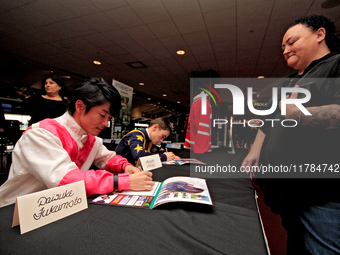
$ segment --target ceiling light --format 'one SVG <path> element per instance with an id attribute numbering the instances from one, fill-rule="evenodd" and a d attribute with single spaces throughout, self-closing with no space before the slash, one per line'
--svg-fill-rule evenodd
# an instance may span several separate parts
<path id="1" fill-rule="evenodd" d="M 164 94 L 162 95 L 165 97 L 168 95 Z"/>
<path id="2" fill-rule="evenodd" d="M 73 48 L 69 45 L 61 43 L 60 45 L 59 43 L 59 47 L 65 49 L 69 49 Z"/>
<path id="3" fill-rule="evenodd" d="M 96 65 L 101 65 L 101 62 L 100 61 L 96 61 L 96 60 L 92 62 Z"/>
<path id="4" fill-rule="evenodd" d="M 142 68 L 147 68 L 147 66 L 143 63 L 140 61 L 136 61 L 134 62 L 130 62 L 124 63 L 135 69 Z"/>
<path id="5" fill-rule="evenodd" d="M 151 100 L 151 98 L 146 99 L 149 100 Z"/>
<path id="6" fill-rule="evenodd" d="M 184 55 L 185 53 L 185 51 L 183 50 L 178 50 L 176 53 L 179 55 Z"/>
<path id="7" fill-rule="evenodd" d="M 140 86 L 146 85 L 143 83 L 139 83 Z"/>
<path id="8" fill-rule="evenodd" d="M 177 101 L 178 105 L 180 102 L 181 101 Z"/>
<path id="9" fill-rule="evenodd" d="M 258 76 L 257 78 L 261 79 L 266 77 L 264 76 Z"/>
<path id="10" fill-rule="evenodd" d="M 72 77 L 68 76 L 62 76 L 62 78 L 70 79 Z"/>

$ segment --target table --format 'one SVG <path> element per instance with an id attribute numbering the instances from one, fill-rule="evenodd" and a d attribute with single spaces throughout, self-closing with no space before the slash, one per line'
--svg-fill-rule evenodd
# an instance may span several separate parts
<path id="1" fill-rule="evenodd" d="M 207 181 L 214 204 L 213 206 L 189 203 L 170 203 L 159 206 L 152 210 L 93 204 L 89 204 L 89 208 L 85 210 L 20 236 L 20 227 L 11 228 L 14 204 L 0 209 L 0 254 L 163 254 L 257 254 L 268 254 L 259 217 L 255 199 L 253 186 L 248 176 L 242 178 L 209 178 Z M 233 162 L 237 164 L 241 162 L 246 153 L 237 151 L 235 155 L 229 155 L 224 149 L 219 149 L 208 155 L 194 154 L 190 157 L 213 162 Z M 153 171 L 155 181 L 160 181 L 172 176 L 188 176 L 190 171 L 189 165 L 177 166 L 166 165 L 159 169 Z M 184 157 L 191 156 L 185 151 L 181 151 L 177 154 Z"/>

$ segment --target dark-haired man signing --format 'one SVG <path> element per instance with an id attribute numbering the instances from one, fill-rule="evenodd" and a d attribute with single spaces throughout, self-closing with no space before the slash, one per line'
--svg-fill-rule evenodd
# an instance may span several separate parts
<path id="1" fill-rule="evenodd" d="M 16 197 L 43 190 L 83 180 L 87 195 L 110 193 L 115 190 L 151 190 L 153 184 L 151 172 L 142 172 L 137 168 L 133 166 L 124 158 L 112 151 L 108 150 L 97 136 L 103 128 L 108 126 L 109 119 L 118 113 L 121 107 L 120 95 L 114 87 L 100 78 L 92 78 L 75 87 L 69 96 L 70 106 L 66 114 L 54 119 L 48 119 L 35 123 L 29 127 L 18 141 L 12 153 L 12 163 L 8 179 L 0 188 L 0 207 L 14 203 Z M 89 170 L 92 165 L 101 170 Z"/>

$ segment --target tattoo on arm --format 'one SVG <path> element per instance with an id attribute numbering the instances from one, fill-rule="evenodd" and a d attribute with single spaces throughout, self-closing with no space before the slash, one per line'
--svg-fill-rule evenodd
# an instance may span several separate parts
<path id="1" fill-rule="evenodd" d="M 292 113 L 289 117 L 289 118 L 297 120 L 300 125 L 304 125 L 313 127 L 326 128 L 339 128 L 340 126 L 340 105 L 332 104 L 334 105 L 327 105 L 323 106 L 311 107 L 307 108 L 308 110 L 312 115 L 305 115 L 299 111 Z"/>

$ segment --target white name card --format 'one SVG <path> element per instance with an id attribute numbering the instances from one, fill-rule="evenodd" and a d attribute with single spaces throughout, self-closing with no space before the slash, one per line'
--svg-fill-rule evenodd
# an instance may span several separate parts
<path id="1" fill-rule="evenodd" d="M 143 170 L 145 171 L 149 171 L 154 169 L 162 167 L 162 164 L 160 158 L 158 154 L 153 154 L 155 155 L 143 156 L 145 157 L 140 157 L 137 164 L 137 168 L 140 164 L 141 165 Z"/>
<path id="2" fill-rule="evenodd" d="M 18 197 L 16 200 L 13 218 L 12 227 L 16 226 L 20 224 L 20 230 L 22 234 L 53 222 L 88 208 L 87 200 L 84 181 L 81 181 L 54 188 L 49 189 Z"/>

